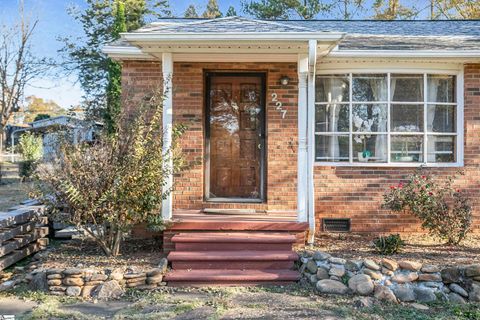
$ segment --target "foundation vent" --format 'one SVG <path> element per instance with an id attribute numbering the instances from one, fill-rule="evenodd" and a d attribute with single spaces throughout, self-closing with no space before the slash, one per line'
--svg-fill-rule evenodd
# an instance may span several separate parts
<path id="1" fill-rule="evenodd" d="M 350 230 L 350 219 L 322 219 L 323 231 L 326 232 L 349 232 Z"/>

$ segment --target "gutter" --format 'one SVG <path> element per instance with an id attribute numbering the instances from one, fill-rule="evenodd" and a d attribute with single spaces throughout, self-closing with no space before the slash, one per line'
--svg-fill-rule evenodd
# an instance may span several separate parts
<path id="1" fill-rule="evenodd" d="M 480 50 L 332 50 L 328 56 L 329 57 L 361 58 L 438 58 L 475 58 L 480 59 Z"/>

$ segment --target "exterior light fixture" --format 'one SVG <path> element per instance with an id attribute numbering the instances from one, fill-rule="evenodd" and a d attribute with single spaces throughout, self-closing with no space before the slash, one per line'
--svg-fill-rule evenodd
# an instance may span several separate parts
<path id="1" fill-rule="evenodd" d="M 290 80 L 288 76 L 282 76 L 280 79 L 280 83 L 282 86 L 286 86 L 288 85 Z"/>

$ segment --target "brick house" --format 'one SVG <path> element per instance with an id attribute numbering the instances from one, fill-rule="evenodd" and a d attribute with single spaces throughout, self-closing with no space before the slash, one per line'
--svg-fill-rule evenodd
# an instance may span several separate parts
<path id="1" fill-rule="evenodd" d="M 140 97 L 156 86 L 163 85 L 166 95 L 164 110 L 165 145 L 169 146 L 172 124 L 183 123 L 189 127 L 181 140 L 182 151 L 190 164 L 188 170 L 170 179 L 169 184 L 174 186 L 174 192 L 164 201 L 161 215 L 174 221 L 170 229 L 164 232 L 165 249 L 172 249 L 170 239 L 176 233 L 190 231 L 249 231 L 253 230 L 301 232 L 308 229 L 308 240 L 312 242 L 314 234 L 328 228 L 370 233 L 413 232 L 420 230 L 418 220 L 402 214 L 392 214 L 380 208 L 382 196 L 386 189 L 421 165 L 440 175 L 455 174 L 460 168 L 466 173 L 458 182 L 460 187 L 468 192 L 474 204 L 474 224 L 478 231 L 480 220 L 478 200 L 480 194 L 480 21 L 265 21 L 236 17 L 209 20 L 167 19 L 152 23 L 134 32 L 122 34 L 122 39 L 105 47 L 104 52 L 123 63 L 123 92 Z"/>

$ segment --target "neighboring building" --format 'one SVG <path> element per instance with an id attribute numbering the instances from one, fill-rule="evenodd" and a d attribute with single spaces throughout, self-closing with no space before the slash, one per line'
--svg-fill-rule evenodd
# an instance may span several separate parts
<path id="1" fill-rule="evenodd" d="M 12 141 L 12 133 L 14 137 L 15 145 L 18 143 L 18 140 L 22 133 L 28 131 L 41 135 L 43 140 L 43 148 L 44 158 L 48 159 L 54 156 L 60 144 L 60 139 L 67 139 L 75 144 L 84 141 L 93 141 L 101 128 L 101 124 L 92 122 L 69 116 L 59 116 L 32 122 L 25 127 L 12 131 L 10 135 L 10 141 Z"/>
<path id="2" fill-rule="evenodd" d="M 172 123 L 186 123 L 189 127 L 180 142 L 185 156 L 191 164 L 185 172 L 173 177 L 174 191 L 164 202 L 162 213 L 165 218 L 177 221 L 165 235 L 165 247 L 169 248 L 169 237 L 176 232 L 196 230 L 241 230 L 249 228 L 267 230 L 283 219 L 309 228 L 311 236 L 329 223 L 355 232 L 382 233 L 420 231 L 416 218 L 401 214 L 393 214 L 381 209 L 382 195 L 391 186 L 421 165 L 440 175 L 455 174 L 459 168 L 465 171 L 459 182 L 473 200 L 475 229 L 480 226 L 480 69 L 480 21 L 266 21 L 235 17 L 208 20 L 167 19 L 152 23 L 136 31 L 122 34 L 122 39 L 106 47 L 103 52 L 123 63 L 123 92 L 133 99 L 140 99 L 155 87 L 163 85 L 167 93 L 164 108 L 165 143 L 169 143 L 169 133 Z M 205 212 L 243 213 L 235 219 L 230 215 L 210 215 Z M 285 222 L 284 230 L 294 226 Z M 251 224 L 256 219 L 263 223 Z"/>

